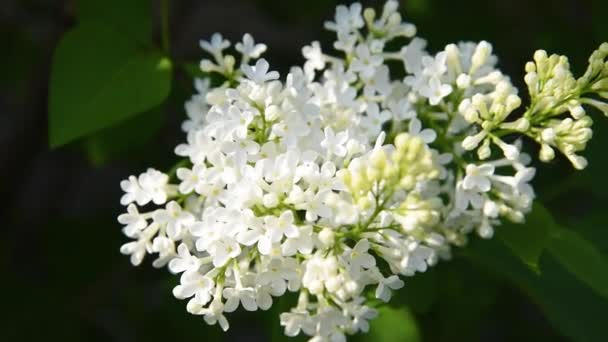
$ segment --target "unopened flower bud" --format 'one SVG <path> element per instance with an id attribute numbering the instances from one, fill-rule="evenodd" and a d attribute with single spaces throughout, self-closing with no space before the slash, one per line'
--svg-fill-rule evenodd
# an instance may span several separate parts
<path id="1" fill-rule="evenodd" d="M 490 140 L 488 140 L 486 139 L 483 143 L 481 147 L 477 150 L 478 157 L 482 160 L 484 160 L 490 157 L 491 153 L 490 144 Z"/>
<path id="2" fill-rule="evenodd" d="M 335 241 L 335 234 L 333 230 L 328 228 L 323 228 L 319 233 L 318 238 L 321 243 L 323 247 L 328 248 L 334 245 Z"/>
<path id="3" fill-rule="evenodd" d="M 494 231 L 493 227 L 489 224 L 488 220 L 484 220 L 480 226 L 477 229 L 479 236 L 485 239 L 489 239 L 493 237 L 494 233 Z"/>
<path id="4" fill-rule="evenodd" d="M 457 78 L 456 83 L 458 88 L 463 89 L 470 87 L 471 83 L 471 78 L 469 75 L 465 74 L 460 74 Z"/>
<path id="5" fill-rule="evenodd" d="M 234 56 L 230 55 L 226 55 L 225 57 L 224 55 L 224 64 L 228 72 L 232 72 L 234 70 L 235 60 Z"/>
<path id="6" fill-rule="evenodd" d="M 468 74 L 472 74 L 476 72 L 478 68 L 485 64 L 492 51 L 492 47 L 489 43 L 485 41 L 481 41 L 477 46 L 473 54 L 471 59 L 472 63 L 471 64 L 471 68 Z"/>
<path id="7" fill-rule="evenodd" d="M 268 193 L 263 196 L 263 205 L 267 208 L 273 208 L 277 206 L 279 202 L 278 198 L 276 194 L 271 192 L 272 193 Z"/>
<path id="8" fill-rule="evenodd" d="M 468 151 L 475 149 L 479 144 L 486 136 L 488 132 L 482 131 L 477 134 L 472 136 L 468 136 L 463 140 L 462 145 L 463 148 Z"/>
<path id="9" fill-rule="evenodd" d="M 383 149 L 375 149 L 371 154 L 370 159 L 374 167 L 380 170 L 383 170 L 386 165 L 387 158 L 386 153 Z"/>
<path id="10" fill-rule="evenodd" d="M 204 72 L 210 72 L 214 69 L 215 65 L 209 60 L 207 59 L 205 59 L 200 62 L 200 69 Z"/>
<path id="11" fill-rule="evenodd" d="M 553 149 L 547 144 L 541 144 L 541 148 L 539 152 L 539 156 L 540 160 L 544 162 L 548 162 L 554 159 L 555 155 L 555 153 Z"/>
<path id="12" fill-rule="evenodd" d="M 581 105 L 577 105 L 570 108 L 570 112 L 573 118 L 578 119 L 582 118 L 586 114 L 584 109 Z"/>
<path id="13" fill-rule="evenodd" d="M 525 70 L 527 74 L 528 73 L 536 72 L 536 66 L 534 62 L 527 62 L 525 66 Z"/>
<path id="14" fill-rule="evenodd" d="M 574 167 L 579 170 L 585 169 L 587 167 L 588 163 L 587 159 L 585 157 L 573 154 L 569 155 L 566 155 L 571 162 Z"/>
<path id="15" fill-rule="evenodd" d="M 538 50 L 534 52 L 534 57 L 533 57 L 537 64 L 544 62 L 548 57 L 547 52 L 544 50 Z"/>
<path id="16" fill-rule="evenodd" d="M 541 131 L 541 137 L 542 141 L 549 143 L 553 143 L 555 139 L 556 135 L 555 131 L 553 128 L 549 127 Z"/>
<path id="17" fill-rule="evenodd" d="M 376 13 L 374 9 L 372 8 L 366 8 L 363 13 L 363 16 L 367 24 L 370 25 L 373 23 L 376 16 Z"/>
<path id="18" fill-rule="evenodd" d="M 484 203 L 483 209 L 484 215 L 488 216 L 489 217 L 495 218 L 498 216 L 499 212 L 499 206 L 493 201 L 489 201 L 489 200 Z"/>
<path id="19" fill-rule="evenodd" d="M 518 96 L 514 94 L 512 94 L 508 96 L 506 100 L 506 107 L 508 112 L 511 112 L 517 108 L 521 105 L 521 98 Z"/>
<path id="20" fill-rule="evenodd" d="M 372 165 L 369 165 L 366 169 L 366 176 L 369 181 L 373 183 L 373 182 L 377 181 L 382 173 L 381 171 Z"/>
<path id="21" fill-rule="evenodd" d="M 406 133 L 402 133 L 398 135 L 397 135 L 395 139 L 395 147 L 399 150 L 403 150 L 405 149 L 407 144 L 410 139 L 410 135 Z"/>

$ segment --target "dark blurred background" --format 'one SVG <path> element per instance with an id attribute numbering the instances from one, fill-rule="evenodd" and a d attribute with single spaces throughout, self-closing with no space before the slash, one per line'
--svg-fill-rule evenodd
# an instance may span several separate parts
<path id="1" fill-rule="evenodd" d="M 0 341 L 159 341 L 163 340 L 234 341 L 254 341 L 279 340 L 278 312 L 230 314 L 231 330 L 223 335 L 217 326 L 208 327 L 201 318 L 187 314 L 184 303 L 173 298 L 170 291 L 177 281 L 164 270 L 154 270 L 148 261 L 136 269 L 117 251 L 125 239 L 115 218 L 121 212 L 119 181 L 152 165 L 160 169 L 171 167 L 173 147 L 184 138 L 178 126 L 184 117 L 183 103 L 193 91 L 189 74 L 176 67 L 172 92 L 160 115 L 159 130 L 145 140 L 125 134 L 124 145 L 129 147 L 110 156 L 98 156 L 88 143 L 81 141 L 50 151 L 47 130 L 48 85 L 53 52 L 63 34 L 76 25 L 74 1 L 46 0 L 2 0 L 0 4 L 0 181 L 2 232 L 0 247 L 2 310 Z M 588 56 L 602 41 L 608 40 L 607 0 L 408 0 L 400 1 L 405 19 L 417 25 L 420 36 L 427 39 L 433 52 L 448 43 L 463 40 L 489 40 L 500 59 L 500 66 L 520 86 L 525 63 L 537 48 L 567 55 L 578 75 L 584 70 Z M 422 341 L 458 341 L 571 340 L 546 316 L 535 298 L 479 263 L 457 258 L 410 282 L 410 289 L 399 294 L 394 304 L 411 306 Z M 281 0 L 179 0 L 170 3 L 171 55 L 178 61 L 196 62 L 202 57 L 197 41 L 219 31 L 234 42 L 247 32 L 268 45 L 267 58 L 275 68 L 285 71 L 291 65 L 302 63 L 300 48 L 315 39 L 330 47 L 332 35 L 321 28 L 324 20 L 332 19 L 336 4 L 346 1 L 322 0 L 291 1 Z M 560 220 L 576 226 L 607 253 L 607 244 L 597 227 L 604 228 L 607 216 L 602 210 L 606 196 L 604 174 L 608 158 L 602 150 L 608 134 L 608 125 L 597 116 L 596 135 L 587 154 L 592 165 L 574 178 L 566 162 L 558 161 L 542 168 L 535 183 L 541 198 Z M 150 15 L 158 23 L 158 4 L 154 0 Z M 366 5 L 382 6 L 383 1 L 362 1 Z M 604 310 L 598 321 L 608 323 Z M 588 300 L 595 303 L 601 300 L 591 296 Z M 542 260 L 551 268 L 552 260 Z M 555 286 L 570 286 L 567 282 Z"/>

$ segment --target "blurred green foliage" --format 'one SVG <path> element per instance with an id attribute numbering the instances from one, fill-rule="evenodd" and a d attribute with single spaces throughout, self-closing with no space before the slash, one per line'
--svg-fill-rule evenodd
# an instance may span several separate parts
<path id="1" fill-rule="evenodd" d="M 51 147 L 57 147 L 112 125 L 117 124 L 137 114 L 155 107 L 164 101 L 170 92 L 171 85 L 172 61 L 159 51 L 153 48 L 151 32 L 151 6 L 148 0 L 128 2 L 126 7 L 118 0 L 115 4 L 89 0 L 78 2 L 77 13 L 77 26 L 63 37 L 55 52 L 50 84 L 49 113 L 49 138 Z"/>
<path id="2" fill-rule="evenodd" d="M 608 142 L 608 122 L 597 119 L 594 136 L 585 156 L 591 161 L 589 169 L 576 174 L 562 161 L 539 166 L 537 187 L 540 200 L 525 225 L 505 225 L 491 241 L 473 238 L 468 248 L 456 250 L 454 259 L 408 280 L 372 325 L 370 335 L 356 337 L 362 341 L 436 341 L 519 340 L 552 341 L 567 339 L 575 341 L 605 341 L 605 319 L 608 308 L 608 216 L 603 207 L 608 194 L 605 179 L 608 156 L 603 150 Z M 109 210 L 99 212 L 99 217 L 61 218 L 49 223 L 39 253 L 44 256 L 46 274 L 8 284 L 7 308 L 13 311 L 15 329 L 4 330 L 2 341 L 49 339 L 67 341 L 193 340 L 212 341 L 245 339 L 281 341 L 294 340 L 283 337 L 278 321 L 278 313 L 290 307 L 294 298 L 279 299 L 267 313 L 239 313 L 231 316 L 231 330 L 226 335 L 183 310 L 185 305 L 169 295 L 177 280 L 146 265 L 135 269 L 117 251 L 123 240 Z M 133 151 L 154 143 L 169 112 L 184 117 L 181 108 L 189 90 L 180 78 L 194 73 L 198 54 L 185 63 L 174 59 L 159 47 L 155 12 L 158 2 L 146 0 L 120 1 L 79 0 L 74 3 L 76 25 L 60 40 L 53 59 L 49 100 L 49 144 L 54 147 L 70 143 L 81 147 L 95 166 L 121 161 L 137 165 L 151 153 L 134 156 Z M 485 39 L 493 43 L 502 66 L 520 86 L 524 64 L 538 47 L 568 55 L 575 70 L 581 71 L 591 50 L 608 38 L 608 2 L 602 0 L 566 1 L 409 0 L 402 1 L 404 16 L 418 26 L 420 36 L 427 38 L 433 51 L 452 41 Z M 279 24 L 318 32 L 320 23 L 331 16 L 338 1 L 305 1 L 255 0 L 257 8 Z M 0 55 L 1 84 L 21 89 L 30 64 L 41 57 L 29 34 L 12 27 L 0 27 L 7 35 L 8 53 Z M 545 317 L 527 317 L 529 301 L 539 308 Z M 170 157 L 171 145 L 161 149 L 167 156 L 153 155 L 162 167 Z"/>

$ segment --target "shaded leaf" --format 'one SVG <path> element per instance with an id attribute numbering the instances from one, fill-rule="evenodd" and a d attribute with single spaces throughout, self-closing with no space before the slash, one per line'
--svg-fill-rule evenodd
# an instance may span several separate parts
<path id="1" fill-rule="evenodd" d="M 546 254 L 541 257 L 540 266 L 543 271 L 540 275 L 535 273 L 519 261 L 509 248 L 499 241 L 495 240 L 483 240 L 476 239 L 462 253 L 491 272 L 514 284 L 533 299 L 537 303 L 553 326 L 564 335 L 576 341 L 585 342 L 605 341 L 605 313 L 608 309 L 608 300 L 599 296 L 578 280 L 566 270 L 550 255 Z"/>
<path id="2" fill-rule="evenodd" d="M 439 283 L 437 268 L 431 268 L 423 273 L 419 273 L 412 277 L 408 277 L 404 279 L 405 285 L 403 288 L 393 292 L 394 298 L 391 299 L 390 304 L 404 305 L 416 313 L 426 313 L 430 311 L 437 300 Z"/>
<path id="3" fill-rule="evenodd" d="M 131 0 L 127 1 L 119 0 L 106 0 L 102 1 L 96 0 L 78 0 L 76 4 L 77 18 L 80 23 L 86 23 L 95 22 L 103 24 L 121 34 L 127 36 L 131 39 L 136 40 L 142 43 L 148 44 L 152 36 L 152 0 Z"/>
<path id="4" fill-rule="evenodd" d="M 86 138 L 84 144 L 88 158 L 95 165 L 101 165 L 111 160 L 122 157 L 145 145 L 157 134 L 163 124 L 164 118 L 163 112 L 161 108 L 157 107 L 118 124 L 102 130 Z"/>
<path id="5" fill-rule="evenodd" d="M 361 341 L 405 342 L 417 342 L 421 340 L 419 329 L 415 318 L 409 310 L 405 308 L 393 308 L 384 306 L 378 309 L 379 313 L 377 317 L 370 322 L 370 331 L 366 334 L 362 334 Z"/>
<path id="6" fill-rule="evenodd" d="M 595 246 L 576 231 L 559 226 L 554 220 L 550 212 L 539 203 L 535 203 L 533 210 L 527 217 L 526 223 L 522 225 L 511 224 L 500 229 L 498 235 L 511 250 L 518 257 L 535 272 L 540 272 L 538 262 L 545 248 L 568 270 L 582 281 L 602 295 L 608 297 L 608 261 Z"/>
<path id="7" fill-rule="evenodd" d="M 570 272 L 593 289 L 598 293 L 608 298 L 608 260 L 592 243 L 585 239 L 575 231 L 569 229 L 561 228 L 553 232 L 549 247 L 551 254 Z"/>
<path id="8" fill-rule="evenodd" d="M 95 24 L 88 24 L 78 27 L 65 35 L 55 52 L 50 85 L 49 114 L 49 137 L 51 146 L 56 147 L 117 123 L 156 106 L 168 96 L 170 90 L 172 69 L 170 60 L 158 53 L 139 51 L 130 40 L 101 25 Z"/>
<path id="9" fill-rule="evenodd" d="M 526 222 L 522 224 L 510 223 L 504 225 L 499 228 L 497 235 L 512 251 L 523 262 L 535 272 L 540 272 L 538 263 L 540 258 L 550 239 L 550 232 L 555 230 L 555 223 L 549 211 L 539 203 L 535 203 L 532 212 L 526 216 Z"/>
<path id="10" fill-rule="evenodd" d="M 202 71 L 198 63 L 190 62 L 188 63 L 184 63 L 183 62 L 182 67 L 189 77 L 194 78 L 201 78 L 208 77 L 210 73 L 206 73 Z"/>
<path id="11" fill-rule="evenodd" d="M 608 222 L 606 219 L 606 215 L 603 211 L 601 203 L 598 203 L 598 208 L 586 214 L 581 218 L 572 220 L 566 225 L 572 227 L 576 227 L 576 231 L 585 239 L 593 242 L 594 246 L 604 255 L 608 255 Z"/>
<path id="12" fill-rule="evenodd" d="M 464 340 L 474 341 L 478 339 L 481 325 L 490 312 L 492 306 L 496 301 L 498 294 L 498 282 L 487 274 L 476 269 L 463 260 L 454 260 L 437 267 L 441 272 L 439 279 L 439 292 L 436 308 L 437 317 L 434 324 L 438 329 L 436 339 L 442 341 L 451 340 L 455 335 Z"/>

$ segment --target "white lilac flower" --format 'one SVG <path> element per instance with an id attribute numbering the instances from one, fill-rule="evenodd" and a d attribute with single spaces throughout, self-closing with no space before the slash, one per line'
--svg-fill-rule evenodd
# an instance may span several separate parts
<path id="1" fill-rule="evenodd" d="M 252 59 L 258 58 L 266 51 L 267 47 L 265 44 L 256 44 L 252 36 L 247 32 L 243 37 L 242 42 L 238 42 L 235 46 L 235 49 L 239 52 L 245 57 L 250 58 L 254 58 Z"/>
<path id="2" fill-rule="evenodd" d="M 126 225 L 123 230 L 126 236 L 133 237 L 137 234 L 136 233 L 144 229 L 148 226 L 148 223 L 144 216 L 140 214 L 137 208 L 134 204 L 130 204 L 127 208 L 127 213 L 121 214 L 118 218 L 118 222 L 122 224 Z"/>
<path id="3" fill-rule="evenodd" d="M 120 252 L 125 255 L 130 255 L 130 259 L 131 263 L 135 266 L 139 265 L 143 260 L 147 252 L 148 244 L 147 246 L 146 241 L 138 240 L 140 241 L 133 241 L 125 244 L 120 247 Z"/>
<path id="4" fill-rule="evenodd" d="M 363 239 L 358 242 L 352 249 L 352 250 L 345 255 L 347 259 L 350 267 L 349 271 L 357 278 L 363 269 L 369 269 L 375 266 L 376 262 L 375 258 L 371 256 L 368 252 L 370 245 L 368 240 Z"/>
<path id="5" fill-rule="evenodd" d="M 177 251 L 177 256 L 170 261 L 168 267 L 171 272 L 176 273 L 180 273 L 184 272 L 189 273 L 196 273 L 201 265 L 201 260 L 197 257 L 192 255 L 187 245 L 182 243 L 178 246 Z"/>
<path id="6" fill-rule="evenodd" d="M 349 137 L 347 131 L 340 132 L 336 134 L 331 127 L 326 127 L 324 131 L 325 138 L 321 141 L 320 146 L 326 150 L 329 156 L 334 155 L 340 157 L 344 157 L 347 151 L 345 145 Z"/>
<path id="7" fill-rule="evenodd" d="M 421 72 L 423 64 L 422 63 L 423 58 L 427 56 L 425 49 L 427 43 L 426 40 L 417 37 L 412 39 L 410 43 L 402 48 L 401 53 L 403 56 L 403 60 L 406 70 L 411 74 L 417 74 Z"/>
<path id="8" fill-rule="evenodd" d="M 188 228 L 195 220 L 193 215 L 187 211 L 183 211 L 180 205 L 176 201 L 171 201 L 166 205 L 166 209 L 160 209 L 154 212 L 153 217 L 154 221 L 162 225 L 164 225 L 168 236 L 173 240 L 177 240 L 181 238 L 183 230 Z"/>
<path id="9" fill-rule="evenodd" d="M 279 78 L 278 72 L 274 71 L 269 71 L 269 63 L 265 59 L 261 59 L 256 62 L 255 66 L 245 65 L 242 66 L 242 69 L 248 79 L 257 83 L 263 83 L 271 80 L 275 80 Z"/>
<path id="10" fill-rule="evenodd" d="M 391 290 L 398 290 L 404 286 L 404 282 L 395 275 L 388 276 L 390 277 L 380 279 L 377 287 L 375 293 L 375 297 L 384 301 L 385 302 L 389 302 L 391 297 Z"/>
<path id="11" fill-rule="evenodd" d="M 325 27 L 329 30 L 335 31 L 339 33 L 344 32 L 349 32 L 363 27 L 364 23 L 363 19 L 361 15 L 362 6 L 358 3 L 354 3 L 349 7 L 342 5 L 338 6 L 336 10 L 335 18 L 335 22 L 326 22 Z"/>
<path id="12" fill-rule="evenodd" d="M 424 83 L 420 88 L 420 94 L 425 97 L 429 99 L 429 103 L 432 105 L 437 105 L 441 100 L 452 92 L 452 86 L 448 84 L 442 84 L 439 78 L 435 76 L 431 76 L 428 83 Z"/>
<path id="13" fill-rule="evenodd" d="M 257 276 L 257 282 L 261 285 L 270 285 L 274 293 L 281 295 L 287 290 L 287 280 L 294 279 L 298 276 L 293 267 L 293 263 L 288 261 L 293 261 L 293 259 L 286 259 L 283 261 L 277 258 L 272 258 L 264 270 Z"/>
<path id="14" fill-rule="evenodd" d="M 436 132 L 430 128 L 422 129 L 422 124 L 420 120 L 414 117 L 415 118 L 411 118 L 408 128 L 409 130 L 409 134 L 413 136 L 417 136 L 421 138 L 425 143 L 429 144 L 433 142 L 437 136 Z"/>
<path id="15" fill-rule="evenodd" d="M 211 57 L 201 61 L 201 68 L 226 80 L 216 87 L 207 80 L 195 80 L 195 94 L 186 102 L 185 141 L 174 149 L 180 160 L 168 174 L 151 168 L 119 183 L 124 193 L 120 201 L 127 211 L 117 218 L 129 240 L 119 248 L 137 266 L 150 254 L 158 255 L 151 264 L 179 275 L 179 284 L 172 290 L 175 298 L 187 300 L 186 310 L 225 330 L 230 327 L 226 315 L 241 306 L 247 311 L 268 310 L 278 297 L 289 291 L 298 293 L 298 305 L 278 316 L 287 336 L 308 335 L 312 341 L 344 341 L 347 335 L 367 331 L 376 311 L 367 305 L 370 295 L 388 302 L 393 292 L 406 285 L 401 276 L 415 276 L 450 255 L 452 246 L 464 244 L 472 232 L 489 239 L 504 220 L 523 222 L 536 196 L 531 183 L 536 171 L 513 134 L 524 135 L 540 144 L 540 161 L 551 161 L 559 151 L 577 168 L 584 168 L 588 161 L 581 155 L 592 135 L 592 120 L 585 110 L 591 105 L 607 113 L 608 43 L 592 53 L 588 70 L 579 80 L 573 77 L 566 58 L 538 51 L 526 66 L 525 82 L 534 105 L 516 116 L 510 114 L 523 104 L 509 78 L 496 68 L 497 59 L 489 42 L 449 44 L 433 55 L 425 50 L 427 41 L 414 36 L 416 27 L 402 20 L 397 1 L 390 0 L 379 13 L 356 4 L 337 7 L 334 19 L 324 25 L 337 35 L 331 51 L 315 41 L 303 48 L 304 65 L 291 68 L 284 78 L 260 57 L 267 47 L 246 34 L 235 46 L 218 34 L 199 44 Z M 403 47 L 397 37 L 412 38 Z M 394 70 L 395 61 L 405 67 Z M 405 71 L 405 79 L 393 77 Z"/>
<path id="16" fill-rule="evenodd" d="M 302 48 L 302 54 L 307 60 L 304 66 L 304 71 L 309 74 L 314 73 L 315 70 L 323 70 L 326 64 L 326 60 L 322 52 L 319 42 L 315 40 L 310 46 L 306 46 Z"/>
<path id="17" fill-rule="evenodd" d="M 429 56 L 424 56 L 422 59 L 422 73 L 427 76 L 432 77 L 438 77 L 442 75 L 447 71 L 447 67 L 446 63 L 447 55 L 445 52 L 439 52 L 434 58 Z"/>
<path id="18" fill-rule="evenodd" d="M 140 206 L 147 204 L 151 201 L 155 204 L 162 204 L 167 200 L 166 186 L 168 182 L 168 176 L 158 171 L 153 169 L 149 169 L 144 173 L 143 173 L 138 177 L 130 176 L 128 180 L 124 180 L 119 184 L 125 193 L 121 199 L 121 204 L 126 205 L 135 202 Z"/>
<path id="19" fill-rule="evenodd" d="M 185 272 L 180 279 L 180 285 L 177 285 L 173 290 L 174 296 L 179 299 L 185 299 L 193 297 L 192 301 L 199 305 L 206 305 L 212 298 L 212 291 L 215 284 L 212 279 L 197 272 Z"/>
<path id="20" fill-rule="evenodd" d="M 491 183 L 490 178 L 493 174 L 495 169 L 493 165 L 489 164 L 483 164 L 478 166 L 473 164 L 469 164 L 466 168 L 466 175 L 463 181 L 463 188 L 466 190 L 472 190 L 480 192 L 485 192 L 489 191 L 491 187 Z"/>
<path id="21" fill-rule="evenodd" d="M 361 128 L 364 129 L 369 136 L 376 137 L 380 134 L 383 124 L 391 119 L 392 115 L 390 111 L 386 110 L 381 111 L 378 105 L 374 103 L 370 103 L 366 111 L 366 116 L 363 117 L 361 121 Z"/>
<path id="22" fill-rule="evenodd" d="M 221 301 L 220 297 L 216 296 L 214 300 L 211 303 L 208 308 L 201 310 L 199 314 L 203 314 L 205 322 L 206 322 L 210 325 L 214 325 L 217 323 L 220 325 L 221 329 L 225 331 L 229 329 L 229 324 L 226 318 L 223 314 L 224 310 L 224 305 Z"/>
<path id="23" fill-rule="evenodd" d="M 205 185 L 204 183 L 206 178 L 207 173 L 207 169 L 205 165 L 201 164 L 197 164 L 191 169 L 185 168 L 181 168 L 177 169 L 176 174 L 178 178 L 182 181 L 179 185 L 179 191 L 183 194 L 188 194 L 194 191 L 200 194 Z"/>
<path id="24" fill-rule="evenodd" d="M 382 56 L 376 55 L 373 54 L 368 46 L 363 44 L 357 46 L 355 50 L 355 55 L 356 57 L 353 61 L 351 65 L 352 71 L 359 73 L 363 79 L 368 79 L 372 77 L 375 73 L 376 68 L 382 65 L 383 61 Z"/>
<path id="25" fill-rule="evenodd" d="M 257 307 L 255 295 L 255 292 L 253 288 L 243 288 L 237 287 L 235 288 L 225 288 L 223 291 L 223 295 L 226 300 L 224 311 L 229 313 L 235 311 L 238 307 L 240 303 L 246 311 L 256 311 Z"/>

